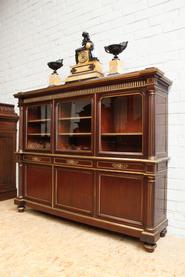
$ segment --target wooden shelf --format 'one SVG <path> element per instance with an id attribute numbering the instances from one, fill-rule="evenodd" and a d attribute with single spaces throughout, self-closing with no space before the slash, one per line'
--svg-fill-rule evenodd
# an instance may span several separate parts
<path id="1" fill-rule="evenodd" d="M 128 136 L 137 135 L 141 135 L 144 133 L 140 132 L 134 132 L 130 133 L 101 133 L 102 136 Z"/>
<path id="2" fill-rule="evenodd" d="M 58 120 L 62 121 L 65 120 L 72 120 L 81 119 L 79 120 L 84 119 L 90 119 L 93 117 L 91 116 L 86 116 L 78 117 L 80 116 L 76 117 L 67 117 L 59 118 Z"/>
<path id="3" fill-rule="evenodd" d="M 50 133 L 28 133 L 28 136 L 50 136 Z"/>
<path id="4" fill-rule="evenodd" d="M 35 119 L 33 120 L 28 120 L 28 123 L 33 123 L 46 122 L 51 121 L 51 119 Z"/>
<path id="5" fill-rule="evenodd" d="M 65 135 L 65 136 L 70 135 L 90 135 L 93 133 L 59 133 L 58 135 L 62 136 Z"/>

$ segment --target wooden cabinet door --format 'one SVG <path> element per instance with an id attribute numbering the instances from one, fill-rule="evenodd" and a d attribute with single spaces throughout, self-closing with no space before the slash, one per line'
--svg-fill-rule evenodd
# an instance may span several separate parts
<path id="1" fill-rule="evenodd" d="M 56 168 L 55 171 L 55 206 L 59 208 L 69 210 L 80 213 L 84 213 L 89 215 L 93 215 L 93 203 L 94 195 L 93 172 L 89 170 L 82 170 L 66 168 Z"/>
<path id="2" fill-rule="evenodd" d="M 34 164 L 25 164 L 25 198 L 38 202 L 42 203 L 46 205 L 51 205 L 52 199 L 52 170 L 51 166 L 40 165 Z"/>
<path id="3" fill-rule="evenodd" d="M 141 176 L 130 174 L 125 174 L 113 173 L 101 172 L 97 174 L 97 216 L 108 220 L 128 223 L 136 225 L 143 225 L 143 177 Z"/>

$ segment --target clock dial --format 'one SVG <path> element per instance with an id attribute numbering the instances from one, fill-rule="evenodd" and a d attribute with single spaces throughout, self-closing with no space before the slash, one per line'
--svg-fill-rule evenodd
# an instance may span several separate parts
<path id="1" fill-rule="evenodd" d="M 80 63 L 84 63 L 88 61 L 88 51 L 81 51 L 80 53 L 79 51 L 78 58 L 78 62 Z"/>

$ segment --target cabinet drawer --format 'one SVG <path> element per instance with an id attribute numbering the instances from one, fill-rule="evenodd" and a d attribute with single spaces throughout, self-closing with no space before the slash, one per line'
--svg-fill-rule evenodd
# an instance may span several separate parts
<path id="1" fill-rule="evenodd" d="M 105 161 L 98 161 L 97 163 L 97 167 L 100 168 L 105 169 L 109 169 L 125 171 L 135 171 L 144 172 L 145 168 L 145 165 L 141 163 L 137 163 L 121 162 L 117 162 L 111 161 L 113 162 Z"/>
<path id="2" fill-rule="evenodd" d="M 55 158 L 55 163 L 69 166 L 78 166 L 87 167 L 91 167 L 93 166 L 93 162 L 90 160 L 82 160 L 70 158 L 66 159 L 67 158 Z"/>
<path id="3" fill-rule="evenodd" d="M 26 155 L 24 155 L 23 158 L 24 162 L 25 161 L 40 162 L 49 163 L 51 162 L 51 158 L 50 157 L 40 156 Z"/>

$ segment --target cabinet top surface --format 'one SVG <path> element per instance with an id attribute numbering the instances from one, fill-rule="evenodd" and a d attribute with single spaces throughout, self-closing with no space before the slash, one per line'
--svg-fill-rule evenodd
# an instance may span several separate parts
<path id="1" fill-rule="evenodd" d="M 16 93 L 14 96 L 16 98 L 27 98 L 40 96 L 60 93 L 72 91 L 79 89 L 93 88 L 98 87 L 105 86 L 127 82 L 132 81 L 139 81 L 146 80 L 149 78 L 155 78 L 162 81 L 166 86 L 170 86 L 172 83 L 169 79 L 164 76 L 164 73 L 157 68 L 153 67 L 149 68 L 147 68 L 143 70 L 121 74 L 117 74 L 95 79 L 86 80 L 82 80 L 56 86 L 47 87 L 29 91 Z"/>

